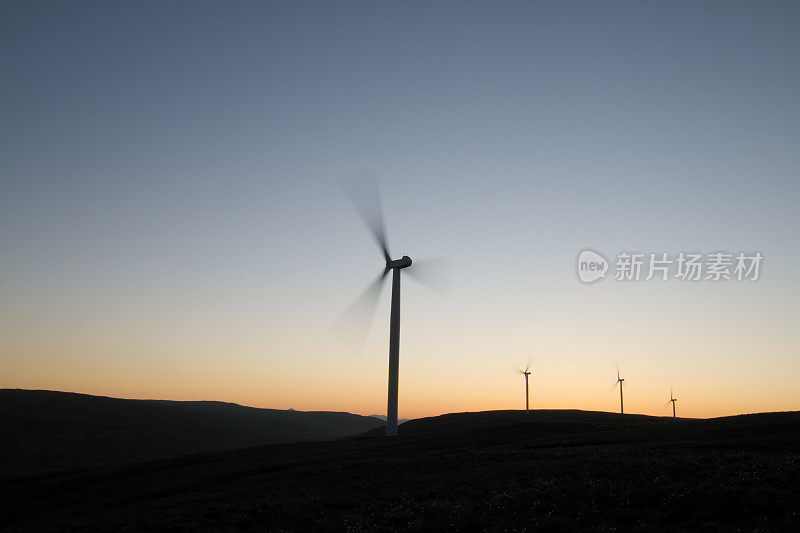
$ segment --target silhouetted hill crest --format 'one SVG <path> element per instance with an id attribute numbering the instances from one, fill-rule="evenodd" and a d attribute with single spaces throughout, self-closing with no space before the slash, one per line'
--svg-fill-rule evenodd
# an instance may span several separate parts
<path id="1" fill-rule="evenodd" d="M 375 418 L 340 412 L 312 411 L 290 411 L 249 407 L 227 402 L 209 401 L 130 400 L 57 391 L 2 389 L 0 393 L 0 461 L 11 466 L 5 470 L 4 476 L 108 464 L 119 464 L 171 457 L 187 454 L 288 442 L 331 440 L 360 433 L 383 424 Z"/>

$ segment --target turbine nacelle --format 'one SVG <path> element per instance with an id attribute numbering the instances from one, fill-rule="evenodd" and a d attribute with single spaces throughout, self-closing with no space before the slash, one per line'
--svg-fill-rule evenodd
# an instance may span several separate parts
<path id="1" fill-rule="evenodd" d="M 386 271 L 394 269 L 400 269 L 410 267 L 412 264 L 412 260 L 408 256 L 404 256 L 400 259 L 387 261 L 386 266 Z"/>

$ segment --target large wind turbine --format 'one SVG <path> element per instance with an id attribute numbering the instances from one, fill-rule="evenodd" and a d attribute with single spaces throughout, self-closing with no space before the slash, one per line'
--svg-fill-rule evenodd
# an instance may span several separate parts
<path id="1" fill-rule="evenodd" d="M 678 399 L 674 398 L 672 385 L 670 391 L 670 399 L 668 403 L 672 403 L 673 417 L 674 418 L 676 418 L 676 414 L 675 403 Z"/>
<path id="2" fill-rule="evenodd" d="M 525 370 L 519 370 L 525 377 L 525 387 L 526 409 L 526 413 L 530 412 L 529 411 L 529 376 L 532 373 L 529 371 L 530 363 L 528 363 Z"/>
<path id="3" fill-rule="evenodd" d="M 620 377 L 619 369 L 617 366 L 617 380 L 615 384 L 619 386 L 620 394 L 620 413 L 624 415 L 623 393 L 623 383 L 625 379 Z"/>
<path id="4" fill-rule="evenodd" d="M 351 183 L 345 186 L 345 190 L 379 246 L 385 263 L 382 271 L 377 278 L 351 307 L 369 307 L 370 317 L 374 311 L 385 278 L 390 271 L 392 272 L 392 286 L 390 323 L 388 385 L 388 393 L 386 431 L 387 436 L 397 436 L 400 326 L 400 305 L 401 271 L 413 265 L 411 258 L 405 255 L 398 259 L 392 259 L 388 247 L 384 226 L 381 204 L 376 182 L 370 179 Z M 425 284 L 420 272 L 415 276 Z"/>

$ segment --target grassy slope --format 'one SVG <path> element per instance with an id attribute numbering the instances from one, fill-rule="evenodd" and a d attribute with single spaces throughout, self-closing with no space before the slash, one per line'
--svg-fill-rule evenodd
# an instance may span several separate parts
<path id="1" fill-rule="evenodd" d="M 45 477 L 0 485 L 0 501 L 7 503 L 6 525 L 35 529 L 78 527 L 103 530 L 121 527 L 173 530 L 202 529 L 327 529 L 376 530 L 437 528 L 472 530 L 538 528 L 569 531 L 583 529 L 653 530 L 700 529 L 721 530 L 800 529 L 800 413 L 772 413 L 707 420 L 686 420 L 575 411 L 536 411 L 531 414 L 504 412 L 452 414 L 403 424 L 400 438 L 364 437 L 336 441 L 277 445 L 186 457 L 116 469 L 97 469 L 79 474 Z"/>
<path id="2" fill-rule="evenodd" d="M 219 402 L 182 402 L 147 400 L 128 400 L 51 391 L 9 390 L 0 390 L 0 461 L 3 465 L 0 480 L 37 473 L 96 466 L 101 464 L 116 465 L 177 456 L 196 452 L 237 448 L 274 443 L 332 439 L 360 433 L 382 424 L 379 420 L 347 413 L 286 411 L 254 408 Z"/>

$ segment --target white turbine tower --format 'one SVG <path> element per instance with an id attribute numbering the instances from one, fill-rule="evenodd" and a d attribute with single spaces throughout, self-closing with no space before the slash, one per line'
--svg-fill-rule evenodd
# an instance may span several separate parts
<path id="1" fill-rule="evenodd" d="M 673 417 L 674 418 L 676 418 L 676 412 L 675 403 L 678 399 L 674 398 L 673 389 L 671 385 L 670 392 L 670 399 L 667 403 L 667 404 L 672 403 Z"/>
<path id="2" fill-rule="evenodd" d="M 530 412 L 529 411 L 529 376 L 533 373 L 529 371 L 530 364 L 529 362 L 524 371 L 520 369 L 520 372 L 524 375 L 525 379 L 525 399 L 526 413 Z"/>
<path id="3" fill-rule="evenodd" d="M 624 414 L 623 391 L 623 383 L 625 379 L 620 377 L 619 367 L 617 365 L 617 380 L 615 386 L 619 385 L 620 397 L 620 414 Z"/>

